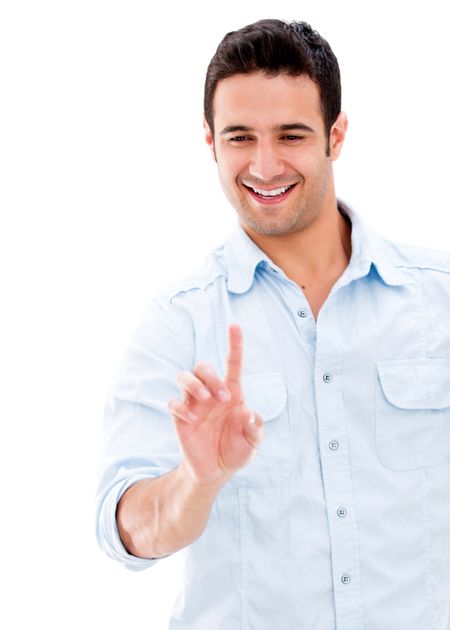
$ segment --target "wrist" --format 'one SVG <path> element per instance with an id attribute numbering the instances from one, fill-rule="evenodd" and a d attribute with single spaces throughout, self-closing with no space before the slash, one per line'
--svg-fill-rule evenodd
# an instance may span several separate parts
<path id="1" fill-rule="evenodd" d="M 219 472 L 214 478 L 208 479 L 202 479 L 198 477 L 184 458 L 180 463 L 178 467 L 181 477 L 189 482 L 193 489 L 210 490 L 216 493 L 225 485 L 232 475 L 231 473 Z"/>

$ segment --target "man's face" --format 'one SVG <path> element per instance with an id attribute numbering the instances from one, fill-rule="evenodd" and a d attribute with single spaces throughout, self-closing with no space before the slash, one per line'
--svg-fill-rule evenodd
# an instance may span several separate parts
<path id="1" fill-rule="evenodd" d="M 320 107 L 319 87 L 307 76 L 291 77 L 283 74 L 270 78 L 260 71 L 250 74 L 237 74 L 218 82 L 214 98 L 214 139 L 205 120 L 206 141 L 210 146 L 218 166 L 219 177 L 224 193 L 239 215 L 241 224 L 261 235 L 281 235 L 298 231 L 313 221 L 329 199 L 334 198 L 332 163 L 339 155 L 347 124 L 345 114 L 341 113 L 330 132 L 330 156 L 326 155 L 328 142 Z"/>

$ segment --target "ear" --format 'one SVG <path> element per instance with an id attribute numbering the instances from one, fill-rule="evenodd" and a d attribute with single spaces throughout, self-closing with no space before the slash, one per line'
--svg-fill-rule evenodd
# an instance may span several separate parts
<path id="1" fill-rule="evenodd" d="M 344 111 L 340 113 L 332 127 L 330 133 L 330 156 L 332 161 L 336 160 L 339 156 L 344 142 L 347 129 L 348 125 L 348 120 L 347 116 Z"/>
<path id="2" fill-rule="evenodd" d="M 213 134 L 207 122 L 204 113 L 203 115 L 203 125 L 205 133 L 205 140 L 211 151 L 212 156 L 215 161 L 217 161 L 216 158 L 214 143 L 214 139 Z"/>

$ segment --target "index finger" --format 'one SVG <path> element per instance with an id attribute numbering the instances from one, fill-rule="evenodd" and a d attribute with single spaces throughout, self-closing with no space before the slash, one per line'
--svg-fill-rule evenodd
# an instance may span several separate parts
<path id="1" fill-rule="evenodd" d="M 228 335 L 229 345 L 225 369 L 225 376 L 224 380 L 226 384 L 240 385 L 242 365 L 242 356 L 243 352 L 242 347 L 242 332 L 240 326 L 237 324 L 230 324 L 228 330 Z"/>

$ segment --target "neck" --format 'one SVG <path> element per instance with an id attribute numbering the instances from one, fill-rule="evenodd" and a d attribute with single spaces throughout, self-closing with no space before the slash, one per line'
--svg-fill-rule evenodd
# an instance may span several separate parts
<path id="1" fill-rule="evenodd" d="M 351 255 L 351 223 L 349 219 L 344 218 L 337 208 L 337 202 L 335 198 L 333 203 L 328 204 L 306 225 L 297 231 L 279 237 L 273 236 L 261 235 L 252 231 L 249 235 L 252 239 L 287 276 L 303 286 L 320 283 L 326 283 L 339 277 L 348 265 Z"/>

